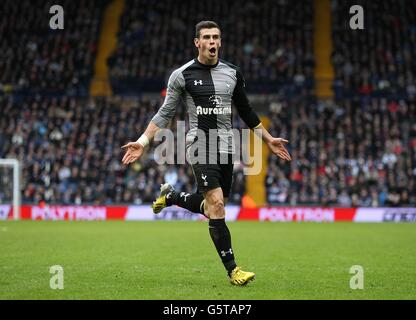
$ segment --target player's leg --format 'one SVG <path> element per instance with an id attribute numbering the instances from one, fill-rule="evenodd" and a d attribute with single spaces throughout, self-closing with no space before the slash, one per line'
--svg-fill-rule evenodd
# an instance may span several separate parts
<path id="1" fill-rule="evenodd" d="M 206 204 L 206 212 L 209 217 L 209 233 L 223 264 L 229 275 L 237 266 L 234 259 L 234 254 L 232 248 L 230 232 L 225 222 L 225 213 L 223 192 L 221 188 L 217 187 L 204 193 Z"/>
<path id="2" fill-rule="evenodd" d="M 203 206 L 204 215 L 208 218 L 209 218 L 207 204 L 205 200 L 205 198 L 202 204 Z M 224 197 L 224 207 L 227 204 L 228 200 L 229 199 Z"/>
<path id="3" fill-rule="evenodd" d="M 173 186 L 167 183 L 161 186 L 161 191 L 159 197 L 153 202 L 152 207 L 155 214 L 159 213 L 162 209 L 169 206 L 174 205 L 187 209 L 191 212 L 205 215 L 204 206 L 205 201 L 203 196 L 200 192 L 194 193 L 176 192 Z"/>
<path id="4" fill-rule="evenodd" d="M 229 196 L 231 190 L 233 175 L 233 166 L 232 162 L 229 164 L 224 164 L 220 165 L 221 174 L 220 177 L 220 184 L 223 195 L 224 203 L 224 209 Z M 229 274 L 230 280 L 232 284 L 237 285 L 244 285 L 255 278 L 255 274 L 252 272 L 248 272 L 241 270 L 241 268 L 236 266 Z M 230 247 L 231 245 L 231 233 L 230 235 Z M 225 216 L 225 208 L 224 210 L 224 218 Z M 224 223 L 225 225 L 225 218 Z"/>
<path id="5" fill-rule="evenodd" d="M 216 188 L 205 193 L 205 197 L 207 206 L 207 213 L 210 218 L 209 221 L 209 232 L 214 244 L 223 264 L 227 271 L 230 278 L 230 282 L 235 285 L 244 285 L 255 278 L 255 274 L 251 272 L 246 272 L 242 270 L 236 265 L 231 240 L 231 234 L 225 222 L 225 208 L 222 188 Z"/>
<path id="6" fill-rule="evenodd" d="M 176 205 L 180 207 L 184 208 L 190 211 L 190 212 L 197 213 L 205 215 L 204 206 L 205 200 L 203 194 L 198 192 L 194 193 L 190 193 L 172 191 L 166 195 L 166 201 L 167 205 Z"/>

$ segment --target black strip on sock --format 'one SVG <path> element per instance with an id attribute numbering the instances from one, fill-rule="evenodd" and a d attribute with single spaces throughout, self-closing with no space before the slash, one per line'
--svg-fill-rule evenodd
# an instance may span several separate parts
<path id="1" fill-rule="evenodd" d="M 234 254 L 232 250 L 231 241 L 231 235 L 227 226 L 225 223 L 225 219 L 209 219 L 209 229 L 210 235 L 224 266 L 229 275 L 236 265 L 234 258 Z"/>

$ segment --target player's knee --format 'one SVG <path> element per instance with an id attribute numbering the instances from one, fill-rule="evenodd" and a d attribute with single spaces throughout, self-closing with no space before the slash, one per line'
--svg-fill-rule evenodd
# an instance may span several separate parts
<path id="1" fill-rule="evenodd" d="M 216 198 L 213 203 L 213 207 L 215 208 L 215 211 L 220 211 L 224 210 L 224 201 L 222 199 Z"/>
<path id="2" fill-rule="evenodd" d="M 216 197 L 211 200 L 208 205 L 209 207 L 210 218 L 223 218 L 225 214 L 224 209 L 224 203 L 223 199 L 219 198 L 220 197 Z"/>
<path id="3" fill-rule="evenodd" d="M 218 188 L 218 189 L 211 190 L 209 191 L 204 195 L 206 204 L 208 209 L 210 219 L 221 219 L 225 217 L 225 213 L 224 206 L 225 206 L 224 201 L 222 190 Z"/>

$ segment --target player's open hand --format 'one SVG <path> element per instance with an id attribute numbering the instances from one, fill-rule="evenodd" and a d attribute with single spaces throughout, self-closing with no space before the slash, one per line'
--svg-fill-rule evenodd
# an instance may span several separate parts
<path id="1" fill-rule="evenodd" d="M 125 165 L 132 163 L 140 158 L 143 153 L 144 149 L 144 148 L 140 143 L 136 142 L 130 142 L 125 145 L 121 148 L 126 150 L 126 152 L 121 162 Z"/>
<path id="2" fill-rule="evenodd" d="M 272 153 L 285 160 L 289 161 L 293 160 L 292 159 L 290 155 L 286 149 L 284 145 L 288 143 L 288 141 L 282 138 L 273 138 L 268 144 L 268 146 Z"/>

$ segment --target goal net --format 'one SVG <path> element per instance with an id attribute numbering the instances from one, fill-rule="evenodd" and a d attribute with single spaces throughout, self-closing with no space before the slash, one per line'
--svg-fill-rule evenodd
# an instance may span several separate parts
<path id="1" fill-rule="evenodd" d="M 18 159 L 0 159 L 0 220 L 7 220 L 11 212 L 14 220 L 18 220 L 20 218 L 21 198 L 20 191 L 21 193 L 20 182 L 20 167 Z"/>

